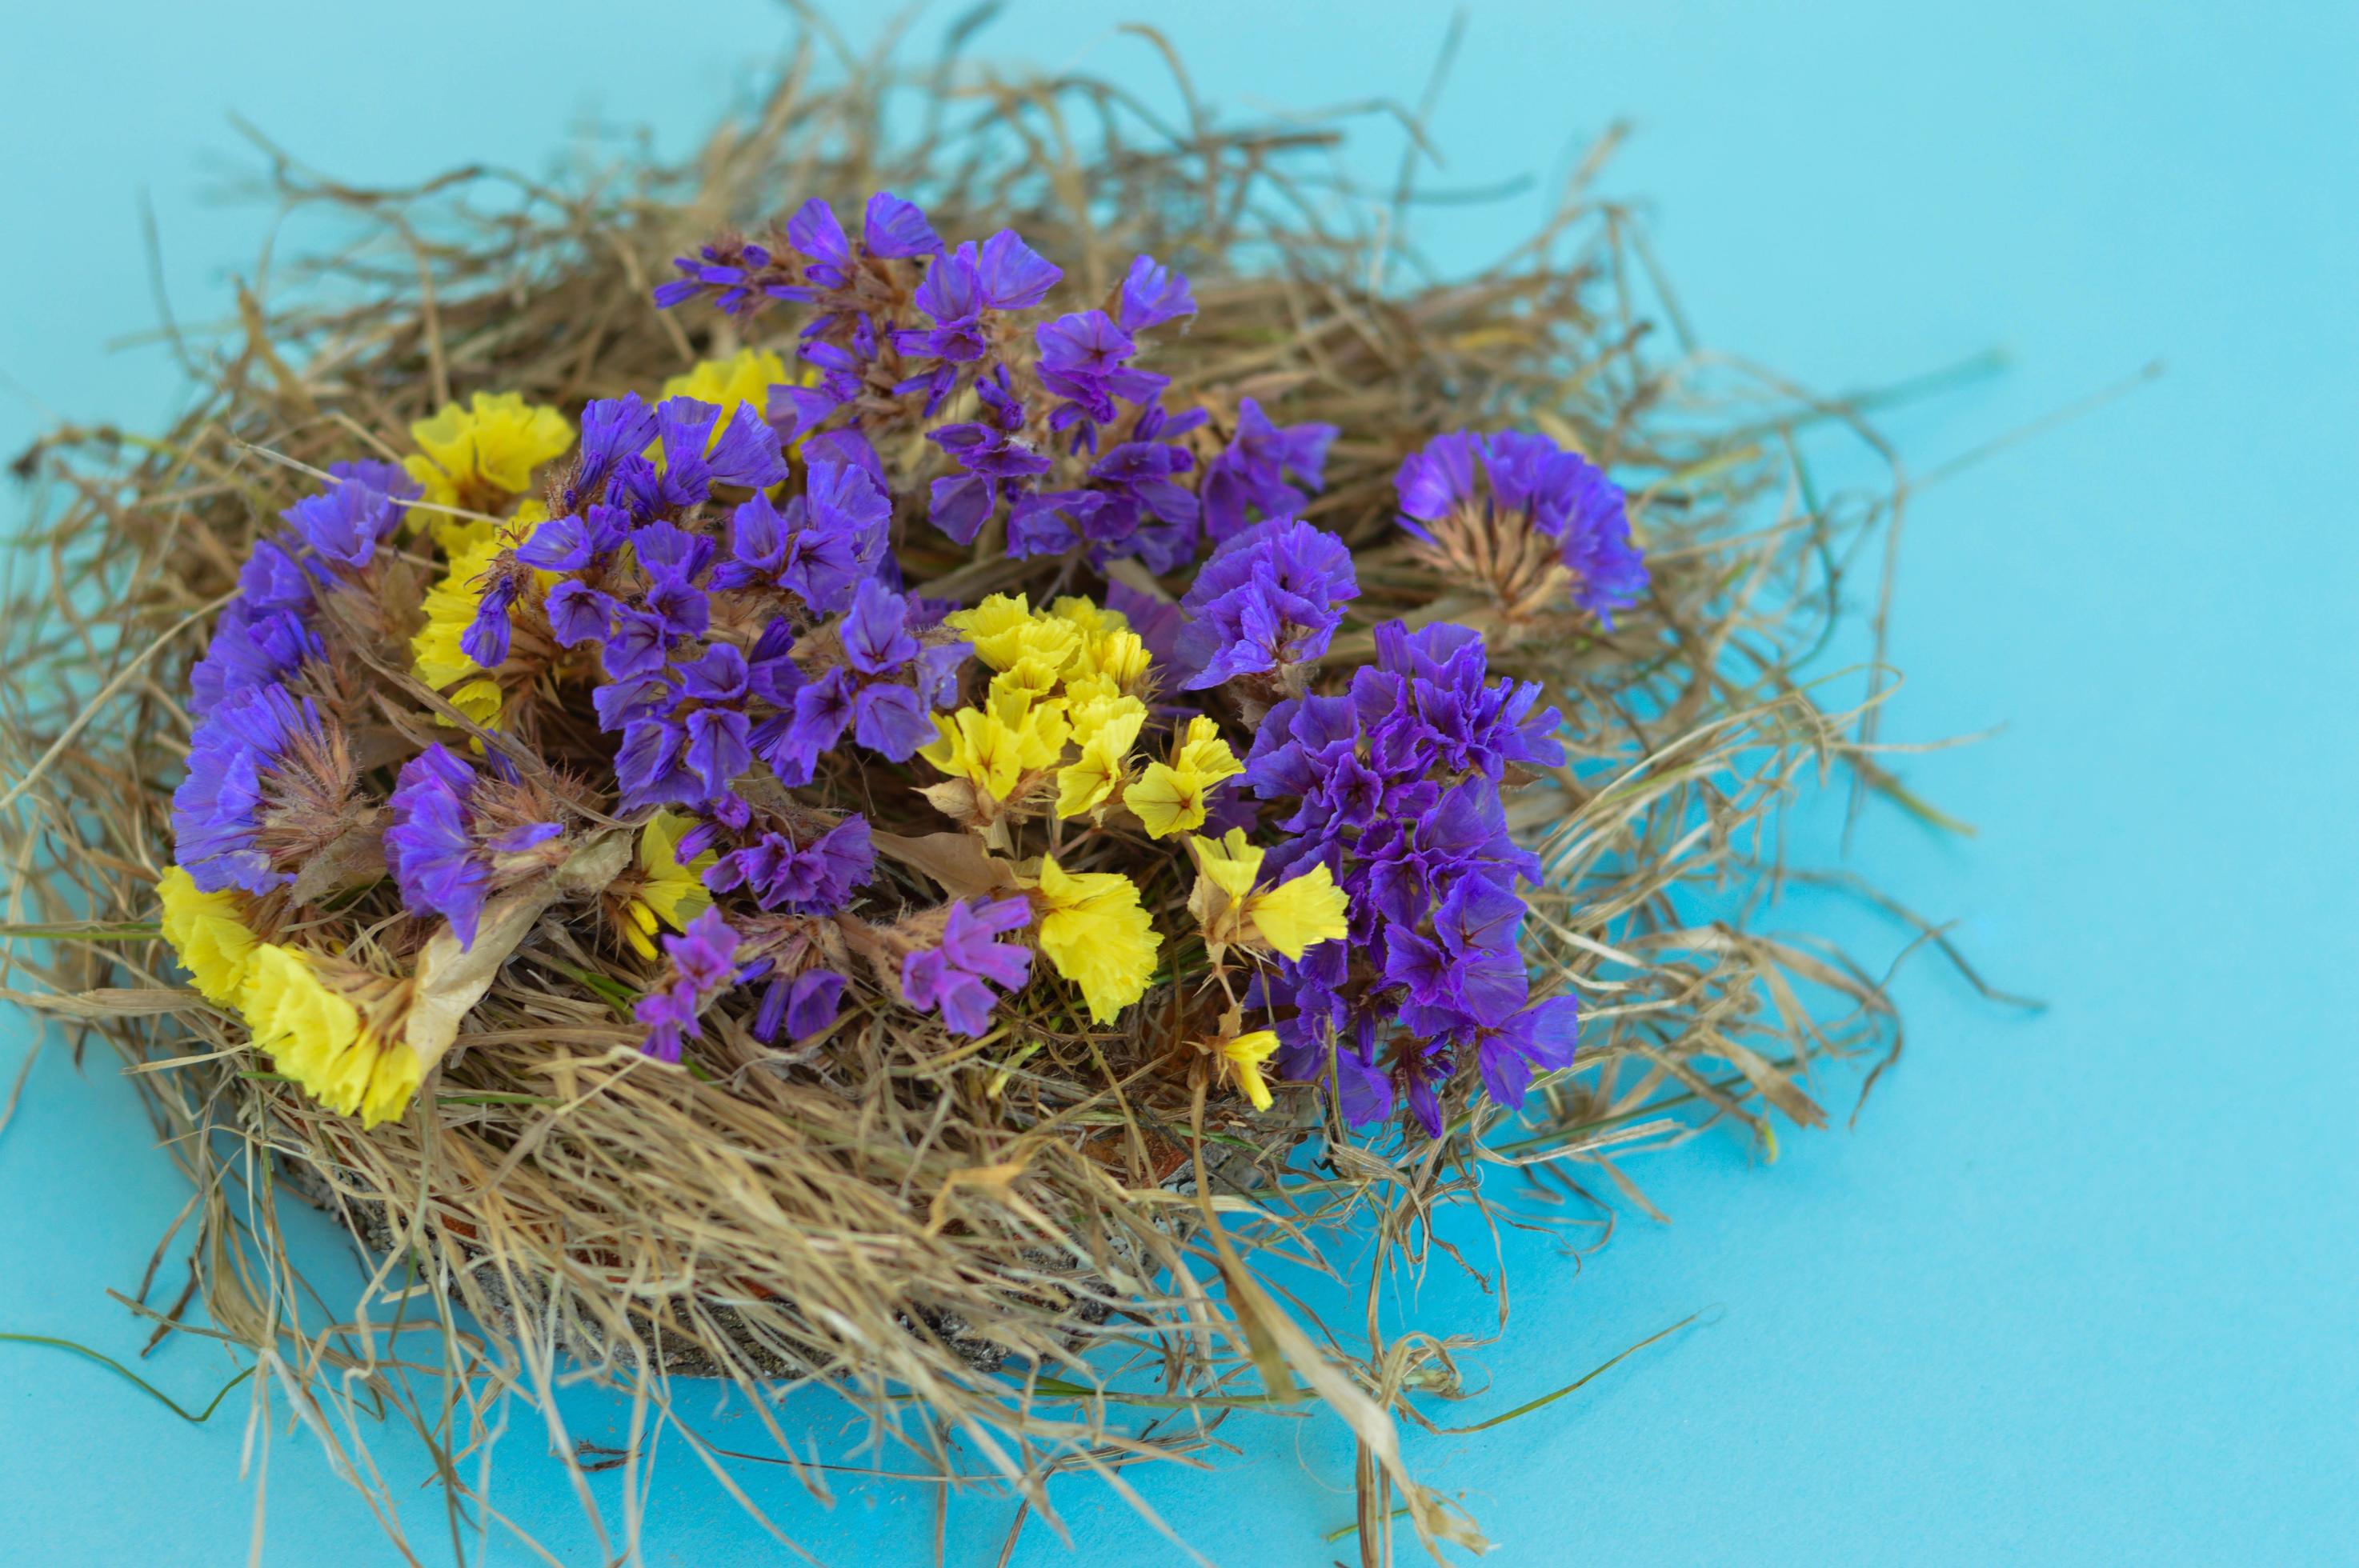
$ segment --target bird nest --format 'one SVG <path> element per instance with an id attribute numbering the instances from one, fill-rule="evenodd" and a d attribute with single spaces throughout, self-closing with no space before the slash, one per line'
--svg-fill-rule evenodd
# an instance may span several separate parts
<path id="1" fill-rule="evenodd" d="M 365 1461 L 357 1411 L 400 1411 L 445 1460 L 489 1437 L 509 1396 L 559 1419 L 556 1389 L 582 1371 L 632 1394 L 725 1476 L 729 1465 L 673 1405 L 682 1376 L 735 1383 L 785 1464 L 822 1490 L 830 1458 L 788 1440 L 762 1394 L 784 1381 L 832 1390 L 873 1418 L 865 1441 L 1003 1480 L 1045 1512 L 1047 1477 L 1195 1453 L 1236 1409 L 1323 1400 L 1357 1440 L 1364 1525 L 1402 1502 L 1427 1547 L 1480 1535 L 1403 1465 L 1402 1424 L 1430 1426 L 1479 1325 L 1339 1336 L 1272 1282 L 1281 1260 L 1366 1291 L 1428 1260 L 1439 1211 L 1549 1194 L 1556 1224 L 1603 1226 L 1598 1176 L 1638 1199 L 1622 1162 L 1705 1128 L 1823 1120 L 1803 1083 L 1827 1059 L 1887 1060 L 1898 1036 L 1879 984 L 1825 945 L 1763 931 L 1780 805 L 1833 773 L 1908 802 L 1804 676 L 1877 512 L 1819 504 L 1798 434 L 1846 414 L 1688 345 L 1629 215 L 1576 175 L 1546 227 L 1490 268 L 1440 277 L 1420 264 L 1416 183 L 1371 196 L 1338 175 L 1336 125 L 1170 124 L 1104 81 L 861 71 L 832 86 L 810 59 L 681 167 L 633 154 L 545 182 L 475 168 L 406 190 L 354 189 L 273 154 L 272 192 L 337 238 L 240 289 L 238 319 L 215 338 L 171 332 L 198 395 L 168 435 L 62 428 L 19 462 L 57 503 L 36 520 L 8 615 L 5 691 L 20 975 L 38 1006 L 115 1044 L 196 1191 L 190 1303 L 331 1444 L 402 1539 L 395 1481 Z M 852 657 L 939 665 L 896 688 L 943 723 L 922 752 L 860 729 L 717 794 L 633 785 L 591 691 L 618 681 L 560 626 L 547 524 L 600 492 L 590 427 L 669 384 L 729 417 L 626 427 L 647 507 L 728 562 L 750 505 L 815 531 L 822 478 L 886 507 L 884 559 L 852 557 L 902 619 L 809 590 L 784 655 L 704 577 L 722 686 L 777 654 L 800 690 Z M 1375 898 L 1349 855 L 1296 852 L 1270 877 L 1222 858 L 1304 833 L 1274 752 L 1313 702 L 1365 692 L 1412 708 L 1424 680 L 1502 695 L 1512 755 L 1433 764 L 1439 795 L 1482 806 L 1516 915 L 1517 1039 L 1310 1024 L 1330 991 L 1351 1021 L 1407 1004 L 1370 966 L 1373 916 L 1253 905 L 1315 872 Z M 222 762 L 223 616 L 258 616 L 250 562 L 290 537 L 317 654 L 287 677 L 269 819 L 202 888 L 174 881 L 210 821 L 181 782 Z M 1066 662 L 1068 734 L 999 788 L 954 708 L 990 721 L 1032 638 L 1148 647 L 1147 671 Z M 955 358 L 959 252 L 928 247 L 890 204 L 859 239 L 778 223 L 813 197 L 854 214 L 879 190 L 913 201 L 940 236 L 1017 234 L 1063 292 L 1041 306 L 1008 252 L 970 252 L 981 359 Z M 362 1298 L 314 1322 L 272 1192 L 281 1184 L 337 1217 L 372 1260 Z M 1143 715 L 1103 797 L 1067 814 L 1086 677 Z M 1273 642 L 1201 589 L 1212 545 L 1310 605 Z M 542 409 L 556 426 L 539 470 L 509 485 L 450 448 Z M 868 833 L 856 894 L 774 892 L 855 813 Z M 996 476 L 937 433 L 954 421 L 1050 471 Z M 652 544 L 598 612 L 656 613 Z M 1107 471 L 1107 456 L 1153 444 L 1178 500 Z M 1093 307 L 1137 352 L 1038 338 Z M 1289 517 L 1341 546 L 1341 573 L 1272 543 Z M 769 437 L 769 467 L 727 470 L 740 406 Z M 887 330 L 810 322 L 863 288 Z M 977 367 L 1014 360 L 1016 413 L 998 419 Z M 771 840 L 769 855 L 695 887 L 697 866 Z M 462 1395 L 445 1424 L 411 1388 L 449 1376 Z M 1343 1235 L 1376 1242 L 1349 1276 L 1323 1261 Z M 1343 950 L 1308 998 L 1304 939 Z M 516 599 L 496 648 L 480 641 L 485 600 Z M 283 955 L 260 1001 L 247 939 Z M 644 1463 L 560 1443 L 560 1464 Z M 1094 502 L 1010 509 L 1060 485 Z M 1572 539 L 1605 506 L 1628 532 Z M 472 1506 L 462 1469 L 441 1465 L 453 1510 Z M 1152 965 L 1123 969 L 1144 922 Z"/>

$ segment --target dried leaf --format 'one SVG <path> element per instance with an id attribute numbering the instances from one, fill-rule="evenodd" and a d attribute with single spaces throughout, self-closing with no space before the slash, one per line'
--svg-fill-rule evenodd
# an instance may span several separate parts
<path id="1" fill-rule="evenodd" d="M 485 905 L 473 943 L 463 947 L 447 921 L 436 930 L 419 957 L 404 1039 L 427 1066 L 440 1059 L 454 1042 L 465 1014 L 483 998 L 506 960 L 523 942 L 547 907 L 563 898 L 589 896 L 603 890 L 630 862 L 633 847 L 629 832 L 614 831 L 595 835 L 546 878 L 526 884 Z"/>
<path id="2" fill-rule="evenodd" d="M 1021 892 L 1022 885 L 1012 864 L 990 854 L 979 839 L 966 833 L 940 833 L 912 838 L 884 832 L 873 832 L 871 843 L 879 851 L 924 874 L 940 884 L 950 898 L 958 899 Z"/>

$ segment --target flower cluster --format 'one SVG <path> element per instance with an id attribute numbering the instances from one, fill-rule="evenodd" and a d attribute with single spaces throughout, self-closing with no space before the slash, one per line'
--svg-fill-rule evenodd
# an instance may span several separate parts
<path id="1" fill-rule="evenodd" d="M 635 1004 L 634 1018 L 648 1031 L 642 1049 L 658 1059 L 678 1062 L 685 1041 L 701 1037 L 701 1015 L 708 1003 L 747 977 L 736 962 L 742 938 L 716 909 L 707 909 L 679 935 L 662 938 L 671 977 L 669 983 L 648 992 Z"/>
<path id="2" fill-rule="evenodd" d="M 462 947 L 473 945 L 484 901 L 496 880 L 515 876 L 521 863 L 532 864 L 529 852 L 560 836 L 562 825 L 553 820 L 516 820 L 515 792 L 481 778 L 466 762 L 438 742 L 404 764 L 388 801 L 392 821 L 383 838 L 386 861 L 408 908 L 447 917 Z"/>
<path id="3" fill-rule="evenodd" d="M 332 734 L 312 697 L 275 683 L 250 687 L 207 711 L 192 737 L 188 770 L 173 795 L 173 826 L 179 864 L 209 892 L 234 886 L 259 894 L 295 881 L 294 868 L 350 827 L 354 773 L 339 738 Z"/>
<path id="4" fill-rule="evenodd" d="M 1439 437 L 1404 462 L 1396 480 L 1404 526 L 1436 567 L 1490 589 L 1512 620 L 1529 617 L 1565 599 L 1610 627 L 1614 612 L 1636 603 L 1649 581 L 1643 557 L 1632 541 L 1625 493 L 1591 459 L 1560 448 L 1545 435 L 1510 431 L 1486 435 L 1461 431 Z"/>
<path id="5" fill-rule="evenodd" d="M 904 1000 L 914 1009 L 936 1011 L 949 1027 L 974 1038 L 989 1033 L 995 991 L 1020 991 L 1029 975 L 1029 948 L 997 938 L 1029 925 L 1033 914 L 1027 900 L 1009 898 L 997 900 L 975 899 L 948 905 L 938 943 L 913 949 L 905 956 L 899 979 Z"/>
<path id="6" fill-rule="evenodd" d="M 1271 520 L 1229 535 L 1203 565 L 1180 603 L 1191 619 L 1178 639 L 1178 660 L 1189 673 L 1180 684 L 1189 690 L 1215 686 L 1241 676 L 1267 674 L 1279 678 L 1324 654 L 1343 619 L 1340 605 L 1358 596 L 1350 554 L 1337 537 L 1297 520 Z"/>
<path id="7" fill-rule="evenodd" d="M 402 1114 L 510 963 L 623 1022 L 648 1055 L 797 1071 L 918 1025 L 990 1044 L 1002 1031 L 1074 1037 L 1260 1111 L 1295 1083 L 1329 1083 L 1355 1122 L 1408 1111 L 1437 1132 L 1453 1074 L 1507 1106 L 1571 1054 L 1578 1019 L 1570 999 L 1534 998 L 1519 946 L 1534 860 L 1509 832 L 1501 787 L 1561 760 L 1538 687 L 1492 676 L 1483 638 L 1460 625 L 1369 624 L 1353 553 L 1385 520 L 1361 516 L 1338 535 L 1310 521 L 1366 493 L 1365 476 L 1324 494 L 1334 426 L 1279 423 L 1245 389 L 1172 373 L 1198 302 L 1187 276 L 1139 254 L 1095 298 L 1059 298 L 1065 274 L 1013 231 L 948 243 L 915 205 L 880 191 L 852 232 L 819 200 L 756 235 L 715 238 L 655 292 L 661 308 L 705 301 L 735 319 L 726 353 L 639 391 L 556 407 L 485 391 L 414 423 L 402 460 L 338 462 L 253 550 L 190 680 L 195 732 L 172 810 L 177 860 L 159 883 L 163 931 L 201 994 L 321 1103 L 372 1123 Z M 1646 588 L 1622 493 L 1594 464 L 1535 435 L 1455 433 L 1409 458 L 1397 481 L 1411 549 L 1498 598 L 1503 627 L 1566 604 L 1607 624 Z"/>
<path id="8" fill-rule="evenodd" d="M 1573 1015 L 1569 999 L 1528 1005 L 1528 982 L 1517 944 L 1525 906 L 1515 881 L 1539 876 L 1538 863 L 1508 835 L 1499 786 L 1512 768 L 1560 765 L 1555 709 L 1538 709 L 1536 685 L 1488 680 L 1483 642 L 1465 628 L 1435 624 L 1411 635 L 1396 621 L 1376 629 L 1376 663 L 1355 672 L 1347 693 L 1288 699 L 1268 713 L 1246 762 L 1247 785 L 1280 813 L 1277 826 L 1292 836 L 1267 857 L 1281 871 L 1323 864 L 1351 900 L 1352 942 L 1318 947 L 1267 978 L 1266 994 L 1272 1006 L 1292 1010 L 1277 1025 L 1288 1076 L 1315 1076 L 1332 1053 L 1347 1112 L 1363 1122 L 1391 1114 L 1397 1089 L 1430 1132 L 1440 1130 L 1438 1086 L 1471 1053 L 1495 1099 L 1519 1105 L 1532 1067 L 1562 1066 L 1571 1057 Z"/>

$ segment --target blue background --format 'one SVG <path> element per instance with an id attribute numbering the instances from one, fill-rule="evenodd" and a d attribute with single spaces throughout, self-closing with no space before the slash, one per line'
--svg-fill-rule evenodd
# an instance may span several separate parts
<path id="1" fill-rule="evenodd" d="M 2358 611 L 2359 16 L 2353 8 L 2007 0 L 1973 5 L 1480 4 L 1433 130 L 1459 182 L 1559 168 L 1568 149 L 1625 114 L 1642 130 L 1607 184 L 1652 200 L 1660 251 L 1705 337 L 1832 389 L 1891 380 L 2003 346 L 2010 371 L 1889 421 L 1920 470 L 2165 358 L 2165 378 L 1939 486 L 1910 513 L 1893 653 L 1909 676 L 1888 733 L 1919 740 L 2006 725 L 1991 742 L 1910 761 L 1910 782 L 1983 830 L 1962 843 L 1879 816 L 1855 839 L 1854 862 L 1958 931 L 1999 980 L 2054 1002 L 2037 1021 L 1995 1009 L 1929 964 L 1903 976 L 1910 1051 L 1854 1130 L 1788 1137 L 1775 1166 L 1712 1139 L 1636 1168 L 1670 1226 L 1636 1218 L 1583 1267 L 1537 1241 L 1516 1244 L 1510 1337 L 1484 1355 L 1490 1414 L 1699 1307 L 1712 1321 L 1553 1407 L 1477 1439 L 1416 1441 L 1411 1456 L 1502 1544 L 1495 1562 L 2346 1562 L 2359 1535 L 2359 1039 L 2354 611 Z M 408 179 L 473 157 L 538 167 L 584 113 L 649 124 L 678 151 L 786 33 L 767 5 L 122 4 L 17 8 L 0 74 L 0 436 L 10 451 L 52 416 L 161 418 L 173 384 L 162 353 L 101 350 L 152 321 L 136 200 L 153 194 L 175 308 L 201 319 L 255 254 L 262 214 L 203 202 L 207 171 L 244 157 L 223 117 L 236 108 L 316 165 L 358 179 Z M 51 1352 L 0 1345 L 0 1539 L 12 1563 L 242 1562 L 251 1517 L 237 1396 L 208 1427 L 186 1427 L 101 1370 Z M 144 1336 L 102 1292 L 131 1286 L 185 1192 L 102 1056 L 80 1076 L 52 1049 L 0 1143 L 0 1329 L 71 1335 L 127 1357 Z M 1420 3 L 1318 7 L 1198 1 L 1164 14 L 1207 95 L 1240 109 L 1418 93 L 1444 23 Z M 1225 1564 L 1324 1563 L 1321 1532 L 1351 1518 L 1349 1453 L 1332 1432 L 1276 1423 L 1215 1472 L 1143 1477 L 1146 1493 L 1195 1547 Z M 307 1436 L 280 1434 L 269 1459 L 267 1563 L 394 1560 Z M 926 1562 L 931 1508 L 920 1495 L 851 1486 L 832 1513 L 765 1491 L 824 1562 Z M 1163 81 L 1117 10 L 1018 0 L 984 41 L 998 54 Z M 756 1561 L 761 1539 L 686 1467 L 658 1493 L 652 1562 Z M 495 1495 L 575 1562 L 589 1551 L 538 1441 L 521 1432 L 504 1452 Z M 1180 1562 L 1179 1553 L 1093 1483 L 1059 1484 L 1082 1562 Z M 1437 218 L 1443 260 L 1473 261 L 1532 222 L 1536 199 Z M 952 1509 L 950 1562 L 990 1563 L 1014 1505 L 980 1498 Z M 1794 899 L 1780 918 L 1890 952 L 1892 928 L 1831 900 Z M 220 1383 L 221 1356 L 186 1343 L 148 1368 L 186 1401 Z M 1016 1561 L 1069 1560 L 1036 1523 Z M 421 1553 L 440 1562 L 440 1523 L 418 1508 Z M 0 1071 L 11 1076 L 30 1032 L 8 1026 Z M 1479 1303 L 1438 1280 L 1436 1315 Z"/>

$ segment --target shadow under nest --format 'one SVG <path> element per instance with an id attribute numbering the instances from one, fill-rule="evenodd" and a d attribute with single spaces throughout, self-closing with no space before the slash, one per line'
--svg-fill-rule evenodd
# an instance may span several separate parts
<path id="1" fill-rule="evenodd" d="M 509 1391 L 553 1413 L 556 1389 L 585 1372 L 668 1414 L 672 1375 L 731 1379 L 804 1482 L 825 1491 L 828 1463 L 789 1441 L 770 1412 L 777 1385 L 824 1384 L 874 1417 L 874 1434 L 951 1470 L 956 1440 L 1045 1513 L 1048 1476 L 1199 1451 L 1233 1410 L 1316 1398 L 1337 1409 L 1360 1442 L 1363 1523 L 1382 1518 L 1397 1486 L 1426 1543 L 1480 1537 L 1404 1468 L 1396 1429 L 1462 1390 L 1455 1358 L 1480 1336 L 1378 1330 L 1377 1292 L 1427 1267 L 1442 1205 L 1498 1213 L 1503 1178 L 1543 1199 L 1508 1222 L 1606 1227 L 1596 1176 L 1644 1205 L 1619 1161 L 1720 1122 L 1823 1121 L 1804 1084 L 1821 1061 L 1897 1052 L 1898 1030 L 1878 981 L 1822 944 L 1765 934 L 1756 917 L 1778 881 L 1777 808 L 1837 768 L 1879 790 L 1859 713 L 1828 712 L 1806 676 L 1879 509 L 1816 499 L 1799 434 L 1850 416 L 1689 345 L 1628 212 L 1589 193 L 1601 147 L 1531 242 L 1474 276 L 1435 277 L 1410 246 L 1429 199 L 1411 185 L 1369 196 L 1343 176 L 1335 125 L 1174 126 L 1103 81 L 864 76 L 827 88 L 800 59 L 772 96 L 679 168 L 634 158 L 549 185 L 477 168 L 403 191 L 351 189 L 275 156 L 271 194 L 293 212 L 334 214 L 342 243 L 240 292 L 240 319 L 211 341 L 171 335 L 201 395 L 165 438 L 64 429 L 22 460 L 66 498 L 34 535 L 43 579 L 11 595 L 5 738 L 21 829 L 13 915 L 79 939 L 11 962 L 55 993 L 40 1005 L 117 1044 L 198 1194 L 192 1289 L 212 1333 L 252 1351 L 400 1534 L 395 1488 L 364 1459 L 356 1412 L 397 1411 L 439 1454 L 453 1517 L 471 1503 L 454 1457 L 485 1437 Z M 1093 295 L 1145 250 L 1195 278 L 1200 316 L 1156 361 L 1181 397 L 1254 398 L 1343 429 L 1309 517 L 1351 545 L 1362 590 L 1325 665 L 1347 676 L 1380 619 L 1458 620 L 1486 633 L 1494 672 L 1540 681 L 1567 716 L 1567 763 L 1520 786 L 1509 815 L 1549 873 L 1531 895 L 1527 957 L 1584 1010 L 1579 1059 L 1506 1114 L 1460 1075 L 1440 1141 L 1353 1132 L 1319 1088 L 1289 1085 L 1265 1114 L 1211 1092 L 1180 1017 L 1184 954 L 1118 1026 L 1092 1027 L 1049 986 L 1033 986 L 989 1036 L 969 1041 L 870 1000 L 814 1042 L 778 1051 L 732 1026 L 711 1031 L 691 1073 L 651 1063 L 570 932 L 547 924 L 521 948 L 408 1119 L 364 1132 L 254 1065 L 233 1025 L 171 985 L 145 932 L 190 725 L 181 703 L 198 636 L 255 538 L 330 460 L 386 445 L 456 393 L 509 390 L 571 410 L 741 347 L 728 318 L 658 314 L 647 295 L 668 261 L 726 222 L 751 223 L 814 194 L 846 208 L 882 188 L 919 200 L 949 233 L 1016 227 Z M 1628 488 L 1654 586 L 1612 629 L 1513 603 L 1411 556 L 1395 520 L 1394 470 L 1431 436 L 1453 427 L 1533 427 L 1595 457 Z M 362 1304 L 314 1327 L 269 1195 L 279 1181 L 342 1220 L 375 1264 Z M 908 529 L 899 538 L 911 575 L 963 594 L 1070 589 L 1072 558 L 1015 560 Z M 1274 1281 L 1342 1238 L 1375 1240 L 1365 1333 L 1339 1337 Z M 400 1338 L 424 1323 L 454 1369 L 455 1413 L 411 1387 L 441 1375 Z M 930 107 L 918 135 L 888 135 L 885 104 L 913 91 Z M 893 865 L 880 894 L 932 902 L 914 870 Z M 1177 909 L 1187 889 L 1168 878 L 1147 902 Z M 678 1419 L 671 1423 L 716 1472 L 721 1456 Z M 879 830 L 927 831 L 884 804 Z"/>

